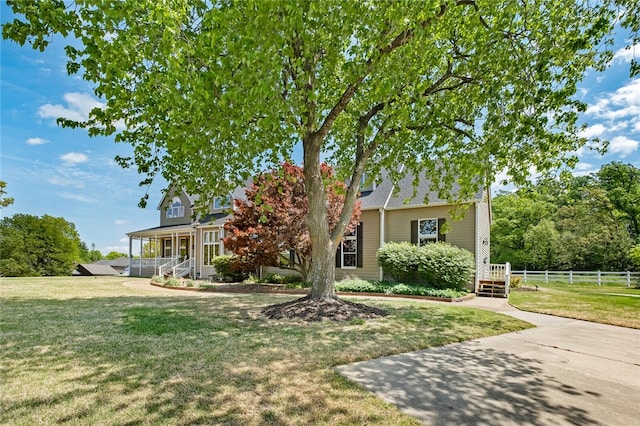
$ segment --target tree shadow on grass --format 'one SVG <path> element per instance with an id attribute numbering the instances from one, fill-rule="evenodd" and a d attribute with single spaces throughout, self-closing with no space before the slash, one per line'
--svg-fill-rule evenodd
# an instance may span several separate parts
<path id="1" fill-rule="evenodd" d="M 344 380 L 337 380 L 330 361 L 358 345 L 358 336 L 345 335 L 341 346 L 327 337 L 334 327 L 352 327 L 358 324 L 317 323 L 313 325 L 269 321 L 259 315 L 260 308 L 282 298 L 242 296 L 224 298 L 160 297 L 115 297 L 59 300 L 3 298 L 2 334 L 0 341 L 3 352 L 3 376 L 0 423 L 47 423 L 136 425 L 141 424 L 298 424 L 327 423 L 331 424 L 412 423 L 411 419 Z M 359 409 L 355 400 L 365 408 Z"/>

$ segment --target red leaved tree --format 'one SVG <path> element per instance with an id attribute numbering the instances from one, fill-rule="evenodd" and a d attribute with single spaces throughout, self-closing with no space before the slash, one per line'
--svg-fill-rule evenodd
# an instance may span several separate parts
<path id="1" fill-rule="evenodd" d="M 237 255 L 248 268 L 255 269 L 260 265 L 267 266 L 275 266 L 298 271 L 305 282 L 312 263 L 311 241 L 307 224 L 308 204 L 304 183 L 304 171 L 301 167 L 285 162 L 280 169 L 275 169 L 257 176 L 250 188 L 246 190 L 246 200 L 235 200 L 234 216 L 225 223 L 224 247 Z M 328 202 L 327 215 L 330 234 L 339 221 L 347 186 L 333 177 L 333 168 L 323 163 L 321 169 Z M 346 232 L 354 231 L 360 218 L 360 203 L 357 202 Z"/>

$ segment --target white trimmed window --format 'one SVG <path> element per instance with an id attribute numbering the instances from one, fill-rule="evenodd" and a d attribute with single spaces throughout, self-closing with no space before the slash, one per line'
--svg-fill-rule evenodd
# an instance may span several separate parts
<path id="1" fill-rule="evenodd" d="M 203 262 L 205 266 L 213 266 L 213 259 L 221 255 L 221 236 L 219 228 L 218 230 L 204 231 L 203 234 L 203 254 L 204 258 Z"/>
<path id="2" fill-rule="evenodd" d="M 342 260 L 341 262 L 342 268 L 357 268 L 357 253 L 358 249 L 357 238 L 357 228 L 351 232 L 347 234 L 343 237 L 341 251 Z"/>
<path id="3" fill-rule="evenodd" d="M 167 208 L 166 215 L 166 219 L 175 218 L 179 218 L 184 216 L 184 207 L 179 197 L 174 197 L 171 202 L 170 206 Z"/>
<path id="4" fill-rule="evenodd" d="M 421 246 L 438 241 L 438 219 L 436 218 L 434 219 L 422 219 L 418 221 L 418 245 Z"/>

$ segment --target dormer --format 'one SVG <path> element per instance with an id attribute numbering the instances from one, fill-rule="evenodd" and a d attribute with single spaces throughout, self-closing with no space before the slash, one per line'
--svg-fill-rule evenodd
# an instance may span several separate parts
<path id="1" fill-rule="evenodd" d="M 376 189 L 376 180 L 372 178 L 370 178 L 370 175 L 366 172 L 364 172 L 360 180 L 360 191 L 361 193 L 370 192 Z"/>
<path id="2" fill-rule="evenodd" d="M 189 195 L 183 190 L 177 190 L 176 188 L 172 188 L 165 193 L 158 206 L 158 210 L 160 211 L 160 225 L 163 226 L 190 224 L 192 220 L 193 205 L 193 201 Z"/>

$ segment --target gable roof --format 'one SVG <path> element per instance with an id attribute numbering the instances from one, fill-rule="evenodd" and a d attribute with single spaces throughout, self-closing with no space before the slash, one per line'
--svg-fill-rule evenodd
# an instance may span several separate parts
<path id="1" fill-rule="evenodd" d="M 360 198 L 362 210 L 370 210 L 383 208 L 388 209 L 396 209 L 424 205 L 426 200 L 428 205 L 451 204 L 449 201 L 438 196 L 438 191 L 431 188 L 431 182 L 425 178 L 420 179 L 416 188 L 416 193 L 414 198 L 414 190 L 413 183 L 414 175 L 408 173 L 400 179 L 396 185 L 392 184 L 387 172 L 383 172 L 383 178 L 380 183 L 372 190 L 362 192 Z M 482 202 L 484 195 L 484 189 L 479 189 L 469 202 Z M 459 186 L 455 182 L 452 188 L 452 193 L 455 194 L 459 191 Z M 398 192 L 394 194 L 395 185 Z"/>

